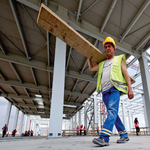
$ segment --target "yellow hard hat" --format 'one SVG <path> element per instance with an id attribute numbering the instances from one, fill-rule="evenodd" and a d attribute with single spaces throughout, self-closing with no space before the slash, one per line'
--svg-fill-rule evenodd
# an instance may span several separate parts
<path id="1" fill-rule="evenodd" d="M 110 37 L 106 37 L 105 41 L 103 43 L 103 47 L 104 47 L 106 43 L 112 43 L 113 44 L 115 49 L 116 49 L 116 45 L 114 39 Z"/>

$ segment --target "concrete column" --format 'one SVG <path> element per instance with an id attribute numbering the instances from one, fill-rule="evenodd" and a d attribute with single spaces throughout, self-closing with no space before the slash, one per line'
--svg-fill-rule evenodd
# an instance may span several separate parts
<path id="1" fill-rule="evenodd" d="M 36 136 L 38 136 L 39 132 L 39 121 L 36 121 L 36 129 L 35 133 L 36 131 Z"/>
<path id="2" fill-rule="evenodd" d="M 125 108 L 124 103 L 121 103 L 122 111 L 122 117 L 123 123 L 126 129 L 126 119 Z"/>
<path id="3" fill-rule="evenodd" d="M 17 128 L 18 117 L 19 113 L 19 109 L 17 107 L 16 110 L 14 119 L 13 130 Z"/>
<path id="4" fill-rule="evenodd" d="M 98 123 L 97 120 L 97 97 L 95 93 L 94 98 L 94 123 Z"/>
<path id="5" fill-rule="evenodd" d="M 65 130 L 68 130 L 67 124 L 67 120 L 65 120 Z"/>
<path id="6" fill-rule="evenodd" d="M 31 131 L 32 128 L 33 118 L 30 118 L 29 128 Z"/>
<path id="7" fill-rule="evenodd" d="M 20 121 L 19 130 L 18 131 L 20 137 L 22 134 L 22 126 L 23 124 L 24 114 L 25 113 L 21 112 L 20 111 L 21 115 L 20 118 L 21 116 Z"/>
<path id="8" fill-rule="evenodd" d="M 36 125 L 36 121 L 34 121 L 34 128 L 33 133 L 35 137 L 36 135 L 36 130 L 37 126 Z"/>
<path id="9" fill-rule="evenodd" d="M 81 108 L 79 111 L 79 126 L 81 126 Z"/>
<path id="10" fill-rule="evenodd" d="M 146 109 L 146 105 L 144 97 L 144 95 L 142 95 L 143 102 L 144 110 L 144 116 L 145 120 L 144 118 L 145 122 L 145 126 L 148 127 L 148 119 Z"/>
<path id="11" fill-rule="evenodd" d="M 88 104 L 86 102 L 84 109 L 84 125 L 87 129 L 87 106 Z"/>
<path id="12" fill-rule="evenodd" d="M 68 119 L 67 121 L 67 130 L 69 130 L 69 125 L 70 121 Z"/>
<path id="13" fill-rule="evenodd" d="M 73 118 L 72 116 L 72 131 L 74 129 L 74 125 Z"/>
<path id="14" fill-rule="evenodd" d="M 129 130 L 130 132 L 132 127 L 131 124 L 131 117 L 130 110 L 127 111 L 129 123 Z"/>
<path id="15" fill-rule="evenodd" d="M 70 117 L 69 124 L 69 130 L 71 130 L 71 119 Z"/>
<path id="16" fill-rule="evenodd" d="M 65 70 L 66 52 L 66 44 L 62 41 L 60 39 L 56 38 L 55 55 L 54 69 L 53 78 L 53 84 L 52 97 L 51 102 L 50 117 L 49 134 L 48 136 L 51 137 L 61 137 L 62 135 L 62 125 L 63 111 L 64 93 L 65 75 Z"/>
<path id="17" fill-rule="evenodd" d="M 8 127 L 10 116 L 12 105 L 13 104 L 8 101 L 6 114 L 5 117 L 4 126 L 6 123 Z"/>
<path id="18" fill-rule="evenodd" d="M 131 127 L 134 128 L 134 124 L 133 121 L 134 123 L 133 115 L 131 115 Z"/>
<path id="19" fill-rule="evenodd" d="M 29 123 L 29 130 L 31 130 L 31 128 L 32 118 L 30 118 Z"/>
<path id="20" fill-rule="evenodd" d="M 41 121 L 40 119 L 38 126 L 39 127 L 38 134 L 41 135 Z"/>
<path id="21" fill-rule="evenodd" d="M 23 132 L 27 131 L 26 130 L 27 119 L 27 115 L 25 115 L 24 118 L 24 125 Z"/>
<path id="22" fill-rule="evenodd" d="M 34 129 L 34 120 L 32 120 L 31 127 L 32 132 Z"/>
<path id="23" fill-rule="evenodd" d="M 80 112 L 77 112 L 76 115 L 76 121 L 77 127 L 79 124 L 79 114 L 78 113 Z"/>
<path id="24" fill-rule="evenodd" d="M 150 116 L 150 91 L 149 93 L 150 89 L 150 76 L 148 66 L 147 58 L 146 53 L 143 53 L 141 58 L 139 59 L 141 74 L 142 81 L 144 94 L 144 95 L 145 111 L 147 115 L 148 116 Z M 150 126 L 150 117 L 148 117 L 147 118 L 147 126 Z"/>
<path id="25" fill-rule="evenodd" d="M 37 135 L 36 134 L 36 121 L 34 119 L 33 128 L 33 136 Z"/>
<path id="26" fill-rule="evenodd" d="M 75 129 L 76 131 L 77 121 L 77 112 L 75 115 Z"/>
<path id="27" fill-rule="evenodd" d="M 27 116 L 26 125 L 26 129 L 24 130 L 28 131 L 29 129 L 30 116 L 28 114 Z"/>
<path id="28" fill-rule="evenodd" d="M 34 128 L 34 120 L 32 118 L 31 125 L 31 130 L 35 129 Z"/>

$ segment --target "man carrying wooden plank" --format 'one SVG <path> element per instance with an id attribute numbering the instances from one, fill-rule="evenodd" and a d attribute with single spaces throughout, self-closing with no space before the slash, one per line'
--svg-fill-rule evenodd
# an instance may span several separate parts
<path id="1" fill-rule="evenodd" d="M 92 142 L 95 144 L 102 146 L 108 146 L 109 144 L 109 137 L 110 137 L 112 133 L 113 127 L 115 125 L 119 133 L 121 139 L 117 140 L 117 143 L 124 143 L 127 141 L 129 141 L 128 134 L 118 114 L 119 105 L 120 95 L 129 93 L 128 94 L 128 98 L 131 99 L 134 97 L 133 91 L 132 90 L 130 77 L 127 71 L 125 55 L 123 55 L 115 56 L 114 54 L 116 47 L 115 41 L 111 37 L 107 37 L 103 43 L 107 57 L 107 60 L 105 60 L 96 65 L 93 65 L 93 63 L 89 58 L 88 61 L 89 69 L 92 71 L 98 71 L 97 88 L 96 90 L 102 92 L 102 97 L 105 104 L 107 108 L 108 114 L 108 116 L 104 123 L 103 128 L 100 133 L 99 138 L 94 138 Z"/>

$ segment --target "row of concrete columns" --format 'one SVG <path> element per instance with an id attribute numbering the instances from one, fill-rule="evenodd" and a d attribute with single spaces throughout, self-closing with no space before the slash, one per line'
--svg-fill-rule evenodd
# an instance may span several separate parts
<path id="1" fill-rule="evenodd" d="M 81 113 L 82 110 L 79 111 L 79 112 L 77 117 L 77 113 L 75 114 L 74 119 L 74 121 L 72 116 L 72 128 L 70 129 L 76 129 L 77 124 L 80 125 L 81 125 L 81 117 L 83 117 L 82 115 L 84 115 L 84 127 L 85 125 L 87 128 L 87 121 L 88 123 L 87 117 L 88 119 L 87 108 L 88 106 L 86 102 L 84 109 L 84 113 Z M 29 116 L 27 116 L 25 120 L 24 129 L 22 129 L 23 122 L 24 116 L 25 115 L 21 112 L 20 118 L 21 116 L 18 132 L 19 133 L 17 134 L 22 135 L 20 134 L 26 130 L 29 130 L 30 120 Z M 5 124 L 8 124 L 9 122 L 10 112 L 11 114 L 11 108 L 12 106 L 10 102 L 8 102 L 7 110 L 5 120 Z M 13 129 L 16 129 L 17 125 L 19 112 L 18 108 L 16 108 L 16 111 L 14 119 Z M 125 112 L 124 103 L 121 103 L 122 109 L 122 119 L 125 126 L 126 126 L 126 116 Z M 133 120 L 133 117 L 131 122 L 131 118 L 130 111 L 127 111 L 127 113 L 129 121 L 129 130 L 131 130 L 131 127 L 134 127 L 131 125 Z M 31 127 L 30 129 L 33 129 L 34 131 L 35 134 L 37 129 L 36 125 L 36 122 L 33 122 L 32 120 Z M 98 112 L 97 107 L 94 107 L 94 112 L 96 115 L 94 116 L 97 116 L 98 113 L 100 116 L 100 112 Z M 100 124 L 100 121 L 97 117 L 94 117 L 94 123 L 98 123 L 99 122 Z M 95 104 L 93 105 L 97 104 L 97 97 L 94 97 L 94 102 Z M 118 132 L 114 129 L 113 132 L 116 133 Z M 77 121 L 78 120 L 78 124 Z M 78 119 L 77 118 L 78 116 Z M 83 124 L 83 121 L 82 122 Z"/>
<path id="2" fill-rule="evenodd" d="M 7 109 L 5 118 L 4 123 L 5 125 L 6 123 L 8 127 L 11 112 L 12 104 L 8 101 Z M 19 113 L 19 109 L 17 107 L 16 110 L 13 124 L 13 130 L 17 128 L 18 117 Z M 20 127 L 22 127 L 23 119 L 24 115 L 21 111 L 21 116 Z M 18 130 L 19 135 L 21 135 L 22 128 L 19 128 L 19 132 Z"/>
<path id="3" fill-rule="evenodd" d="M 31 119 L 28 115 L 23 115 L 25 114 L 17 108 L 16 107 L 15 114 L 12 127 L 13 131 L 14 129 L 17 129 L 17 131 L 18 135 L 21 136 L 21 134 L 30 129 L 30 131 L 32 128 L 34 135 L 36 135 L 37 125 L 36 127 L 37 123 L 37 122 L 33 120 L 31 120 Z M 12 104 L 8 101 L 7 109 L 4 122 L 4 126 L 6 123 L 8 127 L 9 124 L 9 121 L 12 108 Z M 19 114 L 20 112 L 20 119 L 19 126 L 18 130 L 17 127 L 17 126 Z M 25 116 L 27 117 L 25 118 L 24 116 Z M 24 125 L 23 123 L 24 121 Z M 39 125 L 39 122 L 38 123 Z M 30 128 L 29 127 L 30 125 Z M 9 132 L 9 129 L 8 130 Z"/>

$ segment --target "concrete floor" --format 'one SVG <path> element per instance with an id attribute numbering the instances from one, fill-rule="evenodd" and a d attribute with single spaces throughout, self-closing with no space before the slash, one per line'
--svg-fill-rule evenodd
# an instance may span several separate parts
<path id="1" fill-rule="evenodd" d="M 92 139 L 95 138 L 90 136 L 85 136 L 79 137 L 75 136 L 77 137 L 69 137 L 55 138 L 37 137 L 33 137 L 13 138 L 3 138 L 5 139 L 0 138 L 0 150 L 97 150 L 102 149 L 121 150 L 134 150 L 132 149 L 140 150 L 138 149 L 145 150 L 150 150 L 150 136 L 129 136 L 130 140 L 129 142 L 122 144 L 117 144 L 116 142 L 119 137 L 117 136 L 112 136 L 110 139 L 110 141 L 109 146 L 105 147 L 100 147 L 92 143 Z"/>

